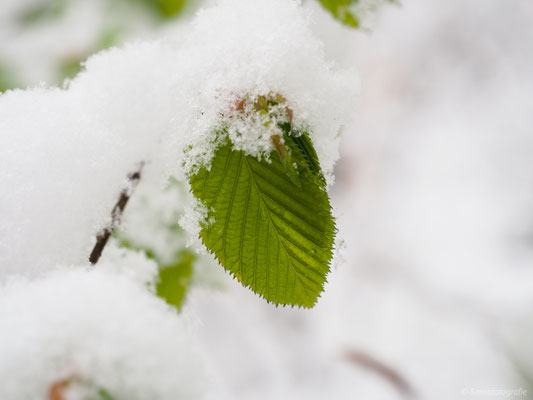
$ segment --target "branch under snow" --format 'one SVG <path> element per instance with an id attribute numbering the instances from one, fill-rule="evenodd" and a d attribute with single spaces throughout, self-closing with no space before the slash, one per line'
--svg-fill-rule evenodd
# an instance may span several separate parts
<path id="1" fill-rule="evenodd" d="M 141 177 L 141 174 L 144 163 L 140 163 L 138 169 L 128 175 L 129 186 L 122 191 L 117 202 L 113 208 L 111 214 L 111 220 L 110 224 L 100 231 L 97 237 L 95 245 L 89 257 L 89 260 L 93 265 L 97 263 L 115 227 L 119 225 L 122 214 L 131 196 Z"/>

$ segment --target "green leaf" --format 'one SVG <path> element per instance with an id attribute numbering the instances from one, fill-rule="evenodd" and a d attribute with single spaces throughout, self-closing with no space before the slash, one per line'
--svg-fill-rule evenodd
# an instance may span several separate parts
<path id="1" fill-rule="evenodd" d="M 210 168 L 203 168 L 197 173 L 189 177 L 192 192 L 208 209 L 208 220 L 213 222 L 203 224 L 200 235 L 203 242 L 225 268 L 241 282 L 269 301 L 278 304 L 312 307 L 322 291 L 332 254 L 335 227 L 325 183 L 315 151 L 307 133 L 295 135 L 288 123 L 280 127 L 284 130 L 283 141 L 273 140 L 274 148 L 270 155 L 270 162 L 264 159 L 260 160 L 241 151 L 234 150 L 229 139 L 222 139 L 212 161 Z"/>
<path id="2" fill-rule="evenodd" d="M 357 4 L 360 0 L 319 0 L 322 5 L 337 19 L 346 25 L 355 28 L 359 27 L 360 23 L 358 17 L 350 11 L 350 6 Z"/>
<path id="3" fill-rule="evenodd" d="M 178 310 L 180 309 L 184 299 L 192 277 L 193 268 L 193 264 L 195 260 L 195 256 L 191 251 L 184 249 L 178 255 L 177 262 L 171 265 L 161 266 L 159 270 L 159 280 L 157 283 L 157 295 L 162 298 L 169 304 L 175 306 Z"/>

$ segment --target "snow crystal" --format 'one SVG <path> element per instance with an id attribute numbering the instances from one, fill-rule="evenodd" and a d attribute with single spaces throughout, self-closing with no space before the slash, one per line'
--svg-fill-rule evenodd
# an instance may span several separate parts
<path id="1" fill-rule="evenodd" d="M 0 355 L 0 396 L 3 400 L 40 399 L 48 398 L 51 390 L 59 390 L 63 385 L 69 400 L 94 398 L 97 391 L 104 391 L 116 399 L 196 399 L 201 397 L 206 384 L 201 360 L 186 325 L 171 307 L 122 275 L 107 271 L 108 264 L 101 264 L 97 270 L 89 271 L 82 270 L 56 272 L 44 279 L 31 282 L 17 281 L 8 283 L 0 289 Z"/>
<path id="2" fill-rule="evenodd" d="M 309 28 L 309 22 L 301 7 L 296 2 L 280 0 L 261 0 L 255 1 L 227 0 L 212 8 L 201 12 L 193 23 L 193 28 L 185 40 L 182 56 L 182 60 L 196 60 L 183 66 L 182 74 L 189 107 L 197 112 L 183 116 L 183 132 L 192 132 L 187 142 L 193 149 L 192 160 L 203 164 L 208 163 L 214 149 L 205 146 L 212 141 L 214 128 L 219 127 L 220 115 L 228 112 L 232 104 L 244 98 L 251 98 L 275 93 L 284 96 L 297 121 L 306 121 L 325 174 L 331 183 L 333 165 L 338 157 L 338 147 L 339 131 L 353 109 L 353 100 L 357 84 L 353 73 L 337 70 L 324 59 L 322 44 L 314 37 Z M 257 136 L 243 133 L 238 146 L 248 153 L 258 155 L 262 149 L 257 147 Z M 191 167 L 189 160 L 185 160 L 187 169 Z"/>
<path id="3" fill-rule="evenodd" d="M 227 0 L 198 14 L 185 37 L 144 43 L 140 42 L 102 52 L 90 58 L 82 72 L 62 89 L 41 87 L 9 92 L 0 96 L 0 171 L 2 224 L 0 228 L 0 276 L 15 274 L 36 275 L 54 266 L 86 263 L 97 232 L 109 222 L 110 212 L 126 182 L 127 176 L 141 160 L 164 183 L 170 175 L 182 180 L 195 166 L 208 164 L 215 148 L 216 133 L 236 100 L 277 93 L 285 97 L 297 123 L 307 126 L 328 182 L 332 183 L 332 168 L 338 156 L 339 130 L 352 110 L 355 82 L 353 73 L 338 71 L 324 59 L 322 45 L 310 32 L 306 16 L 295 2 L 283 0 Z M 232 129 L 229 137 L 239 137 L 238 147 L 258 156 L 267 148 L 266 133 Z"/>

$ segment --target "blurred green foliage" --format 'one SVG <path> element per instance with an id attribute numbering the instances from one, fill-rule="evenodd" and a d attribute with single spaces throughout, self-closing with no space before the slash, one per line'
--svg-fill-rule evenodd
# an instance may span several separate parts
<path id="1" fill-rule="evenodd" d="M 196 258 L 195 254 L 185 248 L 177 254 L 176 262 L 170 265 L 166 265 L 160 266 L 159 275 L 159 280 L 157 283 L 157 295 L 165 300 L 169 304 L 175 306 L 179 311 L 185 298 L 186 292 L 191 282 L 193 270 L 193 264 Z"/>
<path id="2" fill-rule="evenodd" d="M 84 52 L 59 61 L 58 68 L 58 79 L 60 82 L 66 79 L 71 79 L 79 73 L 82 68 L 82 64 L 90 55 L 102 50 L 109 48 L 117 44 L 121 31 L 118 27 L 112 28 L 103 31 L 97 39 L 94 47 Z"/>
<path id="3" fill-rule="evenodd" d="M 359 27 L 360 23 L 358 17 L 350 11 L 350 7 L 358 3 L 360 0 L 319 0 L 322 5 L 337 19 L 346 25 L 352 27 Z"/>
<path id="4" fill-rule="evenodd" d="M 66 10 L 71 0 L 48 0 L 30 6 L 20 14 L 17 19 L 21 25 L 29 25 L 60 17 Z M 186 5 L 191 0 L 109 0 L 109 3 L 122 3 L 139 4 L 153 11 L 163 19 L 176 17 L 183 11 Z"/>
<path id="5" fill-rule="evenodd" d="M 118 40 L 123 28 L 118 25 L 107 27 L 96 39 L 94 45 L 86 49 L 80 49 L 77 53 L 57 61 L 57 77 L 60 82 L 68 78 L 72 78 L 81 70 L 83 62 L 92 54 L 118 44 Z M 72 0 L 46 0 L 30 6 L 21 13 L 17 18 L 18 23 L 25 27 L 37 24 L 46 23 L 54 23 L 54 20 L 61 17 L 72 3 Z M 109 5 L 116 4 L 135 6 L 139 6 L 160 20 L 174 18 L 180 14 L 191 0 L 108 0 Z M 0 67 L 0 90 L 3 91 L 16 86 L 11 76 L 6 72 L 6 68 Z"/>
<path id="6" fill-rule="evenodd" d="M 36 4 L 23 11 L 18 17 L 19 23 L 23 25 L 29 25 L 41 22 L 47 20 L 57 18 L 61 16 L 65 10 L 68 2 L 68 0 L 48 0 L 48 1 Z"/>
<path id="7" fill-rule="evenodd" d="M 359 28 L 361 25 L 361 20 L 362 16 L 357 14 L 355 8 L 362 0 L 318 0 L 323 6 L 327 10 L 338 20 L 347 26 L 354 28 Z M 378 8 L 382 3 L 398 4 L 399 0 L 385 0 L 381 1 L 375 0 L 374 4 L 369 4 L 364 8 L 368 8 L 371 10 Z"/>
<path id="8" fill-rule="evenodd" d="M 161 17 L 166 18 L 172 18 L 176 16 L 182 12 L 188 0 L 140 0 L 148 6 L 154 8 L 158 12 Z"/>
<path id="9" fill-rule="evenodd" d="M 82 66 L 82 62 L 87 58 L 85 57 L 75 57 L 69 58 L 64 60 L 59 63 L 58 70 L 58 76 L 60 81 L 69 78 L 73 78 L 80 71 Z"/>
<path id="10" fill-rule="evenodd" d="M 114 396 L 113 398 L 105 389 L 100 388 L 98 391 L 98 395 L 100 399 L 101 400 L 114 400 Z"/>
<path id="11" fill-rule="evenodd" d="M 184 302 L 187 290 L 191 283 L 193 272 L 193 267 L 196 257 L 194 253 L 185 248 L 176 253 L 173 260 L 169 263 L 164 263 L 153 250 L 142 246 L 137 246 L 127 239 L 118 231 L 114 231 L 113 235 L 120 247 L 143 252 L 147 258 L 155 261 L 159 268 L 158 277 L 156 281 L 156 295 L 164 299 L 169 305 L 174 306 L 179 311 Z"/>
<path id="12" fill-rule="evenodd" d="M 1 62 L 0 63 L 0 93 L 4 92 L 7 90 L 12 89 L 17 87 L 16 78 L 15 80 L 14 74 L 11 68 L 10 68 Z"/>

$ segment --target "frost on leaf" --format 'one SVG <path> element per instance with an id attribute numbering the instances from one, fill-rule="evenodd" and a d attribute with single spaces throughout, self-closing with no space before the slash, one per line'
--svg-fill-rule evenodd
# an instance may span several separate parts
<path id="1" fill-rule="evenodd" d="M 230 138 L 223 131 L 219 133 L 219 144 L 209 168 L 204 167 L 189 177 L 192 192 L 207 207 L 211 223 L 202 225 L 200 236 L 205 245 L 216 257 L 222 265 L 240 281 L 267 300 L 277 304 L 312 307 L 322 291 L 332 254 L 335 227 L 325 183 L 316 153 L 307 132 L 295 130 L 291 124 L 292 112 L 284 107 L 286 114 L 285 120 L 275 117 L 279 135 L 271 135 L 272 146 L 269 154 L 260 158 L 235 148 Z M 266 113 L 284 103 L 284 99 L 277 99 L 273 96 L 259 96 L 254 105 L 256 113 Z"/>

